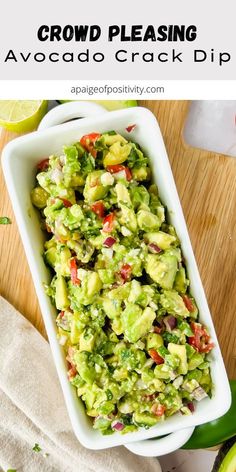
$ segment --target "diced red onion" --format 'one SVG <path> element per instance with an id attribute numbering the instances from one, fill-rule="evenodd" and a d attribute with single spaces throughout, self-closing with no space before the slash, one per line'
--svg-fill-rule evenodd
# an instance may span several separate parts
<path id="1" fill-rule="evenodd" d="M 107 237 L 103 243 L 104 246 L 109 248 L 113 246 L 113 245 L 116 241 L 116 239 L 112 237 Z"/>
<path id="2" fill-rule="evenodd" d="M 195 407 L 193 402 L 189 402 L 188 404 L 187 402 L 187 406 L 192 413 L 195 411 Z"/>
<path id="3" fill-rule="evenodd" d="M 115 429 L 117 431 L 122 431 L 124 428 L 124 424 L 118 421 L 113 421 L 111 425 L 112 429 Z"/>
<path id="4" fill-rule="evenodd" d="M 177 321 L 175 317 L 171 315 L 167 316 L 163 319 L 163 320 L 168 331 L 172 331 L 176 326 L 177 325 Z"/>
<path id="5" fill-rule="evenodd" d="M 150 243 L 148 246 L 149 251 L 153 253 L 160 253 L 162 251 L 161 248 L 154 243 Z"/>

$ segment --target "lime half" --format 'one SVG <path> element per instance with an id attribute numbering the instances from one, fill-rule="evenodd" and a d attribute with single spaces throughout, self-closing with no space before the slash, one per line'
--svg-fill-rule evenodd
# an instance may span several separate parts
<path id="1" fill-rule="evenodd" d="M 48 101 L 44 100 L 21 100 L 17 101 L 11 100 L 0 100 L 0 126 L 14 132 L 21 133 L 28 132 L 36 129 L 39 123 L 47 111 Z"/>

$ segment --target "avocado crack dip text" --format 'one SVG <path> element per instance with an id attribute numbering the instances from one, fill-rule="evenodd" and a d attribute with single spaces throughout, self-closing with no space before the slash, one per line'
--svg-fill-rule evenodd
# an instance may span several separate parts
<path id="1" fill-rule="evenodd" d="M 41 212 L 49 238 L 45 245 L 44 261 L 53 269 L 52 283 L 46 289 L 59 313 L 56 319 L 59 343 L 64 346 L 68 363 L 68 377 L 85 406 L 86 412 L 93 422 L 93 427 L 103 434 L 110 434 L 115 430 L 124 433 L 135 431 L 140 427 L 149 428 L 177 412 L 187 416 L 193 413 L 197 401 L 211 395 L 212 383 L 207 355 L 213 347 L 207 329 L 198 320 L 198 308 L 189 291 L 189 284 L 179 241 L 174 229 L 166 220 L 166 210 L 159 198 L 157 186 L 151 183 L 151 174 L 148 159 L 138 145 L 113 131 L 102 134 L 94 133 L 84 136 L 72 146 L 65 146 L 61 155 L 53 155 L 38 164 L 37 185 L 32 192 L 32 202 Z"/>

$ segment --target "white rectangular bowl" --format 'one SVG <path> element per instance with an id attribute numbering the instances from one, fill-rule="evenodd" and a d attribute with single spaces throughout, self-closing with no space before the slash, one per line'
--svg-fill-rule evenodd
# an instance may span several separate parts
<path id="1" fill-rule="evenodd" d="M 169 162 L 159 127 L 153 114 L 146 109 L 139 107 L 105 113 L 94 117 L 77 120 L 53 127 L 42 131 L 38 131 L 16 139 L 8 144 L 3 151 L 3 168 L 6 182 L 35 286 L 53 355 L 72 425 L 77 438 L 85 447 L 93 449 L 101 449 L 164 435 L 185 428 L 201 424 L 215 419 L 223 415 L 230 407 L 231 398 L 229 385 L 223 361 L 193 252 Z M 175 227 L 180 240 L 186 262 L 191 285 L 191 291 L 196 300 L 200 313 L 200 319 L 208 328 L 216 347 L 209 356 L 211 363 L 211 371 L 214 384 L 213 396 L 198 403 L 195 413 L 190 416 L 176 415 L 153 427 L 148 430 L 141 429 L 137 432 L 122 435 L 118 433 L 108 436 L 102 436 L 100 432 L 93 429 L 90 421 L 86 415 L 81 401 L 76 395 L 76 390 L 68 383 L 66 363 L 63 349 L 57 342 L 55 319 L 56 311 L 44 291 L 43 282 L 49 282 L 50 276 L 42 257 L 44 236 L 40 228 L 39 219 L 36 211 L 31 204 L 30 193 L 35 184 L 35 173 L 36 165 L 40 160 L 53 153 L 61 152 L 62 146 L 71 144 L 79 140 L 82 135 L 92 132 L 104 132 L 113 129 L 128 138 L 139 143 L 149 158 L 152 166 L 154 180 L 158 186 L 161 198 L 168 209 L 169 220 Z M 136 126 L 131 135 L 127 133 L 125 128 L 135 122 Z"/>

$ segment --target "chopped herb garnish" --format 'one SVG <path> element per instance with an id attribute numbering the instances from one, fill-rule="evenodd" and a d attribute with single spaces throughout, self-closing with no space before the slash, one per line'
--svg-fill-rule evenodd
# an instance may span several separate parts
<path id="1" fill-rule="evenodd" d="M 34 447 L 31 449 L 35 452 L 40 452 L 42 450 L 40 446 L 38 445 L 40 444 L 35 443 Z"/>
<path id="2" fill-rule="evenodd" d="M 0 217 L 0 224 L 1 224 L 5 225 L 10 224 L 12 223 L 10 219 L 11 218 L 5 217 Z"/>

